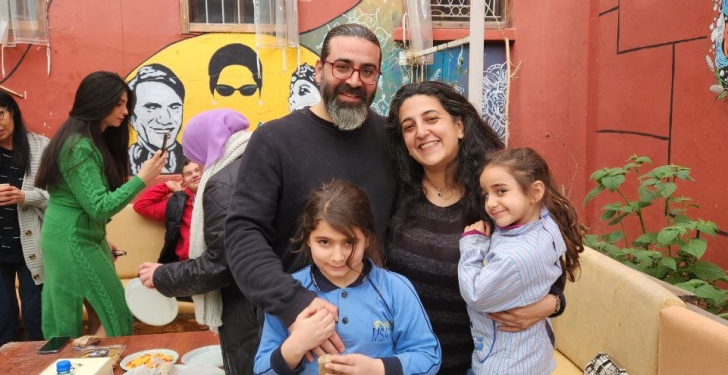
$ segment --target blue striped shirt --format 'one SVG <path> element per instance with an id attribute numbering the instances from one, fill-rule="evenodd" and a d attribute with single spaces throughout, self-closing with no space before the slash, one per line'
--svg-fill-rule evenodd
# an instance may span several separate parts
<path id="1" fill-rule="evenodd" d="M 496 228 L 491 238 L 481 234 L 465 235 L 460 241 L 461 258 L 458 267 L 459 282 L 461 294 L 468 305 L 475 348 L 472 358 L 473 371 L 478 375 L 485 374 L 549 374 L 555 367 L 553 356 L 553 345 L 548 335 L 549 321 L 540 322 L 528 329 L 520 332 L 499 332 L 495 322 L 488 318 L 485 314 L 529 305 L 539 301 L 547 295 L 551 286 L 562 274 L 559 258 L 567 249 L 558 225 L 544 208 L 539 220 L 514 228 Z"/>

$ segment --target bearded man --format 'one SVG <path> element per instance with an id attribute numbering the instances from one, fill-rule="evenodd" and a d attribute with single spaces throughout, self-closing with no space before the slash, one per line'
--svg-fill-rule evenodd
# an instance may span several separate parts
<path id="1" fill-rule="evenodd" d="M 324 39 L 320 58 L 315 67 L 316 81 L 319 85 L 322 100 L 311 107 L 296 111 L 280 119 L 268 122 L 253 133 L 242 159 L 225 228 L 225 244 L 228 264 L 238 286 L 250 302 L 259 308 L 259 322 L 264 312 L 279 317 L 288 328 L 307 307 L 327 310 L 336 316 L 337 308 L 303 286 L 290 275 L 306 265 L 304 254 L 292 246 L 290 240 L 297 234 L 297 220 L 311 190 L 335 178 L 346 180 L 363 188 L 368 194 L 381 240 L 388 223 L 395 194 L 395 178 L 385 148 L 383 131 L 385 119 L 369 108 L 374 99 L 380 74 L 381 48 L 375 35 L 363 25 L 345 24 L 332 28 Z M 317 355 L 341 353 L 346 349 L 336 334 L 314 351 Z M 254 360 L 255 353 L 250 353 L 250 363 Z"/>

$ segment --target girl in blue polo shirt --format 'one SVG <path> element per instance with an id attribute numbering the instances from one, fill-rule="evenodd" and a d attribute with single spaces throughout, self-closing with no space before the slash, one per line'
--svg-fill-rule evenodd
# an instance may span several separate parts
<path id="1" fill-rule="evenodd" d="M 300 219 L 300 234 L 296 241 L 314 263 L 292 275 L 306 288 L 316 292 L 318 297 L 338 306 L 338 322 L 328 310 L 308 308 L 299 314 L 290 333 L 279 318 L 267 314 L 255 363 L 255 374 L 318 374 L 318 363 L 303 360 L 306 353 L 319 346 L 336 332 L 346 346 L 346 352 L 334 357 L 325 368 L 333 373 L 380 375 L 388 374 L 436 374 L 440 367 L 441 349 L 419 299 L 410 282 L 404 276 L 381 269 L 381 254 L 368 198 L 364 191 L 350 183 L 334 180 L 311 192 Z"/>

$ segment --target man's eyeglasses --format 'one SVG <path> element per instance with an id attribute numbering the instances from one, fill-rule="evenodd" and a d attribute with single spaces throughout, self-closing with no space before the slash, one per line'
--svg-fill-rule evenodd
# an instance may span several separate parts
<path id="1" fill-rule="evenodd" d="M 358 72 L 361 82 L 367 84 L 372 85 L 376 84 L 381 73 L 380 73 L 376 67 L 372 66 L 365 66 L 361 68 L 355 68 L 349 63 L 340 61 L 334 62 L 325 61 L 326 64 L 330 64 L 332 67 L 332 73 L 335 78 L 343 80 L 349 79 L 353 74 L 354 72 Z"/>
<path id="2" fill-rule="evenodd" d="M 227 97 L 232 95 L 235 91 L 239 91 L 241 95 L 246 96 L 252 96 L 258 89 L 257 85 L 253 84 L 245 85 L 238 88 L 233 87 L 228 85 L 216 85 L 215 90 L 219 95 Z"/>

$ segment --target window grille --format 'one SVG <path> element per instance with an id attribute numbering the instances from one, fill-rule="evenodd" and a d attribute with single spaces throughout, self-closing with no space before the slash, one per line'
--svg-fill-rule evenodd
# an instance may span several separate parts
<path id="1" fill-rule="evenodd" d="M 296 5 L 297 0 L 182 0 L 180 9 L 182 22 L 181 28 L 183 33 L 194 32 L 248 32 L 263 33 L 280 36 L 282 33 L 281 29 L 285 28 L 287 33 L 291 27 L 298 27 Z"/>
<path id="2" fill-rule="evenodd" d="M 430 0 L 432 12 L 433 28 L 468 28 L 470 20 L 470 7 L 476 4 L 484 4 L 486 17 L 486 24 L 500 22 L 504 22 L 504 0 L 487 0 L 483 3 L 483 0 Z"/>

